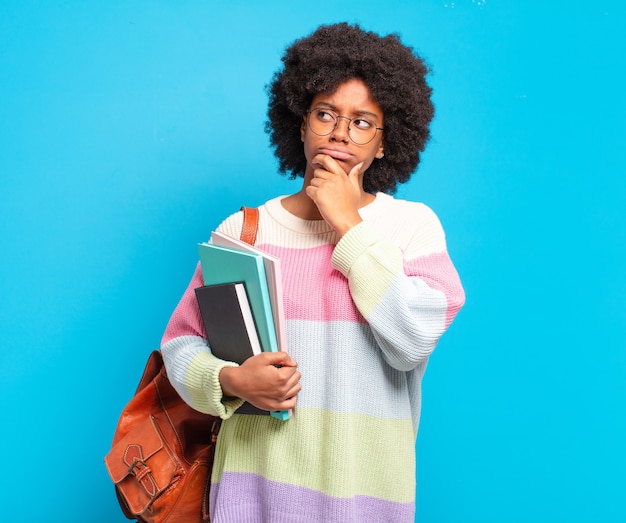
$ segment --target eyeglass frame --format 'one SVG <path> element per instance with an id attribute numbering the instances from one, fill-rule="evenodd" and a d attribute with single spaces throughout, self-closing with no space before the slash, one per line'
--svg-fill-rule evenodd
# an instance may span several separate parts
<path id="1" fill-rule="evenodd" d="M 307 117 L 307 124 L 309 128 L 315 135 L 320 136 L 328 136 L 336 130 L 340 118 L 348 120 L 348 137 L 354 144 L 359 145 L 366 145 L 372 141 L 376 136 L 378 131 L 384 131 L 384 128 L 376 127 L 375 125 L 375 131 L 371 138 L 367 141 L 363 143 L 359 143 L 355 141 L 352 137 L 350 133 L 350 126 L 353 120 L 361 118 L 361 117 L 350 118 L 346 116 L 336 114 L 334 111 L 327 109 L 319 108 L 314 109 L 310 109 L 306 111 Z M 314 111 L 321 111 L 326 112 L 332 114 L 336 116 L 334 127 L 328 132 L 324 134 L 320 134 L 313 130 L 310 123 L 309 118 L 310 114 Z"/>

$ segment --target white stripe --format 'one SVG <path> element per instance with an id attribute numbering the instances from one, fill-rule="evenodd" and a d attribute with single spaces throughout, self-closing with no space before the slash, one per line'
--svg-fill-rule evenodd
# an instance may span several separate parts
<path id="1" fill-rule="evenodd" d="M 406 419 L 415 419 L 417 412 L 412 412 L 411 399 L 419 404 L 420 385 L 425 364 L 409 372 L 399 371 L 386 364 L 381 350 L 376 343 L 370 328 L 366 325 L 349 322 L 316 322 L 301 320 L 291 320 L 287 322 L 288 352 L 297 362 L 301 377 L 302 390 L 299 395 L 296 407 L 317 408 L 340 413 L 359 413 L 383 418 Z M 322 347 L 317 340 L 324 340 Z"/>

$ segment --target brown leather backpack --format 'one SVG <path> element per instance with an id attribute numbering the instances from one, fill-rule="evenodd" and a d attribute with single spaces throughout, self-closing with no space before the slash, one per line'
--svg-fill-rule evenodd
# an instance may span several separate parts
<path id="1" fill-rule="evenodd" d="M 110 476 L 114 483 L 120 505 L 127 518 L 149 523 L 189 523 L 210 521 L 208 499 L 215 441 L 219 430 L 220 419 L 196 411 L 187 405 L 176 392 L 167 378 L 160 351 L 152 351 L 136 394 L 123 410 L 115 434 L 112 447 L 105 461 Z"/>

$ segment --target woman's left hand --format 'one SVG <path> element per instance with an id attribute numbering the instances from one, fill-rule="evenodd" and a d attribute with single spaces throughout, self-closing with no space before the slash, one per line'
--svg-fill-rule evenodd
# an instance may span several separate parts
<path id="1" fill-rule="evenodd" d="M 335 159 L 325 154 L 319 154 L 313 159 L 314 171 L 310 184 L 306 188 L 306 194 L 316 205 L 323 219 L 333 227 L 341 238 L 348 230 L 362 221 L 358 211 L 363 195 L 360 176 L 363 163 L 356 164 L 347 174 Z"/>

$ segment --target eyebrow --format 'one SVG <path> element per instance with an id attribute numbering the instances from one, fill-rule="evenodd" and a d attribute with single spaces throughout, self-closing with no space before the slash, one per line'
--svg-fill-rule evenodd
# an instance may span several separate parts
<path id="1" fill-rule="evenodd" d="M 339 114 L 338 108 L 332 104 L 327 102 L 319 102 L 315 104 L 314 108 L 319 108 L 321 105 Z M 377 119 L 380 118 L 380 115 L 366 110 L 358 110 L 353 113 L 354 114 L 362 116 L 367 115 L 373 117 Z"/>

